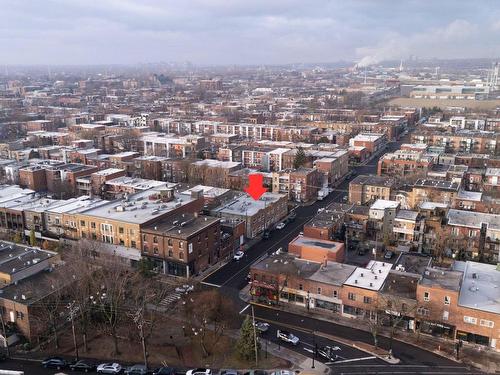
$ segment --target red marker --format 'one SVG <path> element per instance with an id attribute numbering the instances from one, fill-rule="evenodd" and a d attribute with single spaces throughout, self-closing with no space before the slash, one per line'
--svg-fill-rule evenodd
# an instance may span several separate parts
<path id="1" fill-rule="evenodd" d="M 248 176 L 249 180 L 249 185 L 244 189 L 254 200 L 258 200 L 267 190 L 267 189 L 263 187 L 263 175 L 258 173 L 254 174 L 251 174 Z"/>

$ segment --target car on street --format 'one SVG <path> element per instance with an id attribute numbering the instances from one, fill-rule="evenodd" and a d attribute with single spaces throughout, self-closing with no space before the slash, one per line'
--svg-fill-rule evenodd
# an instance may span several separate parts
<path id="1" fill-rule="evenodd" d="M 121 373 L 122 369 L 122 366 L 118 363 L 103 363 L 97 366 L 97 373 L 102 374 L 117 374 Z"/>
<path id="2" fill-rule="evenodd" d="M 220 369 L 219 375 L 239 375 L 239 372 L 237 370 L 231 369 L 222 369 L 221 371 Z"/>
<path id="3" fill-rule="evenodd" d="M 293 375 L 296 374 L 292 371 L 288 370 L 277 370 L 272 372 L 271 371 L 271 375 Z"/>
<path id="4" fill-rule="evenodd" d="M 277 338 L 281 340 L 282 341 L 293 344 L 293 345 L 297 345 L 299 342 L 300 341 L 298 337 L 291 333 L 290 332 L 281 330 L 277 330 Z"/>
<path id="5" fill-rule="evenodd" d="M 84 360 L 79 360 L 69 366 L 72 371 L 76 371 L 89 372 L 93 371 L 96 369 L 96 365 L 88 361 Z"/>
<path id="6" fill-rule="evenodd" d="M 200 368 L 196 369 L 187 370 L 186 375 L 211 375 L 212 373 L 212 371 L 210 369 L 206 368 Z"/>
<path id="7" fill-rule="evenodd" d="M 264 322 L 255 322 L 255 326 L 257 330 L 261 333 L 263 333 L 267 332 L 270 326 L 268 323 Z"/>
<path id="8" fill-rule="evenodd" d="M 54 368 L 59 370 L 64 368 L 68 366 L 66 360 L 60 357 L 49 357 L 42 361 L 41 365 L 45 368 Z"/>
<path id="9" fill-rule="evenodd" d="M 317 354 L 328 361 L 332 362 L 338 360 L 338 355 L 334 352 L 340 350 L 340 348 L 336 346 L 334 347 L 329 346 L 325 346 L 317 350 Z"/>
<path id="10" fill-rule="evenodd" d="M 392 259 L 394 256 L 394 252 L 393 252 L 389 250 L 387 250 L 384 254 L 384 259 Z"/>
<path id="11" fill-rule="evenodd" d="M 279 230 L 283 229 L 284 227 L 285 229 L 286 224 L 283 222 L 281 222 L 277 224 L 276 228 Z"/>
<path id="12" fill-rule="evenodd" d="M 193 285 L 185 284 L 181 286 L 175 288 L 175 291 L 178 293 L 188 293 L 194 290 L 194 286 Z"/>
<path id="13" fill-rule="evenodd" d="M 289 220 L 287 221 L 292 222 L 296 219 L 296 215 L 297 216 L 295 211 L 293 211 L 289 214 L 288 219 Z"/>
<path id="14" fill-rule="evenodd" d="M 175 368 L 171 367 L 164 367 L 166 366 L 155 369 L 152 373 L 152 375 L 176 375 L 177 371 Z"/>
<path id="15" fill-rule="evenodd" d="M 126 369 L 125 369 L 124 373 L 128 375 L 144 375 L 148 374 L 148 370 L 146 366 L 142 364 L 137 364 L 132 366 L 131 366 Z"/>
<path id="16" fill-rule="evenodd" d="M 238 261 L 242 259 L 244 255 L 245 254 L 241 251 L 236 251 L 238 252 L 235 252 L 233 256 L 233 260 Z"/>

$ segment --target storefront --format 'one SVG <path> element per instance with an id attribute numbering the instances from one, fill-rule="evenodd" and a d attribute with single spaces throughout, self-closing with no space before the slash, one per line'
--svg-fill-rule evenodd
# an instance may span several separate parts
<path id="1" fill-rule="evenodd" d="M 455 326 L 453 326 L 441 323 L 426 321 L 418 321 L 417 324 L 417 330 L 420 330 L 420 332 L 432 335 L 437 337 L 454 338 Z"/>
<path id="2" fill-rule="evenodd" d="M 457 334 L 456 339 L 468 342 L 472 344 L 477 344 L 487 346 L 489 346 L 489 339 L 488 337 L 463 331 L 457 330 Z"/>
<path id="3" fill-rule="evenodd" d="M 389 310 L 385 310 L 383 311 L 379 311 L 379 318 L 380 322 L 383 326 L 390 327 L 395 327 L 399 329 L 405 330 L 409 330 L 413 331 L 415 327 L 415 321 L 413 317 L 406 316 L 402 316 L 400 312 Z"/>
<path id="4" fill-rule="evenodd" d="M 314 300 L 314 307 L 317 308 L 337 313 L 342 311 L 342 305 L 334 302 L 329 301 L 316 298 Z"/>
<path id="5" fill-rule="evenodd" d="M 276 286 L 261 281 L 253 280 L 250 292 L 253 299 L 257 302 L 267 304 L 278 304 L 278 291 Z"/>

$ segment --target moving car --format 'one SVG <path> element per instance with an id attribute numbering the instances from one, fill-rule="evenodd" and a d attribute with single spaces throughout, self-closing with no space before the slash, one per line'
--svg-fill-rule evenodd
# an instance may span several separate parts
<path id="1" fill-rule="evenodd" d="M 281 340 L 282 341 L 296 345 L 299 343 L 299 338 L 291 333 L 287 331 L 279 330 L 277 330 L 277 338 Z"/>
<path id="2" fill-rule="evenodd" d="M 96 368 L 95 364 L 89 362 L 85 360 L 80 360 L 74 363 L 69 366 L 72 371 L 80 371 L 87 372 L 94 371 Z"/>
<path id="3" fill-rule="evenodd" d="M 199 369 L 192 369 L 187 371 L 186 374 L 187 375 L 211 375 L 212 373 L 213 372 L 209 369 L 201 368 L 197 368 Z"/>
<path id="4" fill-rule="evenodd" d="M 268 323 L 264 322 L 255 322 L 255 326 L 257 330 L 261 333 L 263 333 L 267 332 L 270 326 Z"/>
<path id="5" fill-rule="evenodd" d="M 238 261 L 242 259 L 244 255 L 245 254 L 241 251 L 238 251 L 234 253 L 233 258 L 234 260 Z"/>
<path id="6" fill-rule="evenodd" d="M 116 363 L 104 363 L 97 366 L 97 373 L 102 374 L 118 374 L 122 371 L 122 367 L 120 364 Z"/>
<path id="7" fill-rule="evenodd" d="M 60 357 L 49 357 L 42 361 L 42 366 L 45 368 L 54 368 L 59 370 L 64 368 L 68 365 L 67 364 L 66 360 Z"/>
<path id="8" fill-rule="evenodd" d="M 283 229 L 286 225 L 284 222 L 281 222 L 277 224 L 276 228 L 279 230 Z"/>
<path id="9" fill-rule="evenodd" d="M 145 365 L 141 364 L 137 364 L 127 368 L 124 372 L 125 374 L 130 375 L 146 375 L 148 372 L 147 368 Z"/>
<path id="10" fill-rule="evenodd" d="M 320 348 L 317 350 L 317 354 L 327 360 L 331 362 L 338 360 L 338 356 L 334 352 L 338 350 L 340 350 L 340 348 L 336 346 L 334 347 L 329 346 L 325 346 L 325 347 Z"/>

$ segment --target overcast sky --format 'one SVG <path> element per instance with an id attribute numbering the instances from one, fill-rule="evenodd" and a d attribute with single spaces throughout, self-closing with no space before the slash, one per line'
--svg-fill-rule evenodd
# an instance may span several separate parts
<path id="1" fill-rule="evenodd" d="M 423 58 L 500 57 L 500 1 L 492 0 L 265 0 L 26 0 L 0 0 L 0 64 L 99 64 L 103 63 L 178 62 L 189 61 L 196 64 L 272 64 L 306 62 L 332 62 L 344 59 L 361 61 L 368 64 L 387 59 L 407 58 L 411 54 Z"/>

